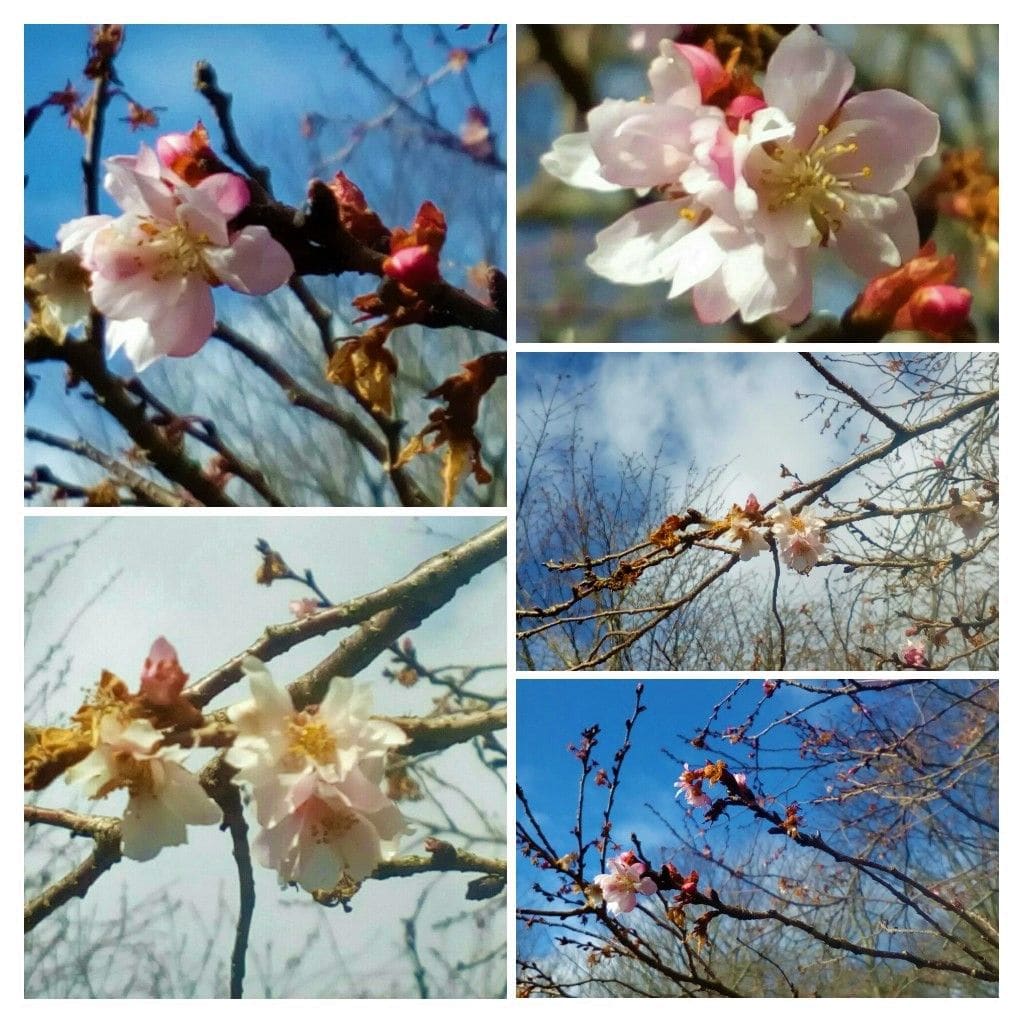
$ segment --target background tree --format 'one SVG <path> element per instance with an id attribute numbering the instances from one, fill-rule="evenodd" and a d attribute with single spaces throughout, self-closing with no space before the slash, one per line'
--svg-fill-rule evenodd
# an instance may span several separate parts
<path id="1" fill-rule="evenodd" d="M 594 711 L 595 700 L 564 682 L 536 682 L 528 704 L 521 693 L 520 734 L 535 725 L 534 747 L 519 756 L 526 776 L 543 759 L 548 785 L 520 787 L 519 994 L 541 996 L 995 996 L 998 977 L 998 890 L 997 697 L 993 681 L 905 678 L 885 680 L 662 681 L 635 685 L 606 680 L 598 701 L 607 712 L 632 706 L 621 744 L 608 753 L 600 724 L 590 725 L 569 748 L 577 763 L 551 749 L 554 721 L 532 722 L 543 699 L 560 691 L 562 729 Z M 669 779 L 678 773 L 676 803 L 669 796 Z"/>
<path id="2" fill-rule="evenodd" d="M 520 663 L 527 668 L 693 669 L 790 668 L 885 669 L 889 667 L 986 669 L 997 665 L 997 363 L 993 355 L 945 353 L 917 354 L 731 358 L 674 355 L 627 363 L 615 355 L 589 358 L 581 378 L 601 391 L 580 396 L 577 382 L 551 376 L 552 361 L 526 355 L 521 366 L 518 520 L 518 631 Z M 815 532 L 816 561 L 792 562 L 778 517 L 784 508 L 823 524 Z M 733 528 L 738 518 L 763 538 L 763 549 L 747 561 Z M 612 465 L 608 449 L 639 440 L 649 447 Z M 633 389 L 646 389 L 639 426 L 630 405 Z M 794 388 L 803 413 L 775 388 Z M 758 494 L 747 496 L 750 479 L 759 479 Z M 784 419 L 787 441 L 777 440 Z"/>

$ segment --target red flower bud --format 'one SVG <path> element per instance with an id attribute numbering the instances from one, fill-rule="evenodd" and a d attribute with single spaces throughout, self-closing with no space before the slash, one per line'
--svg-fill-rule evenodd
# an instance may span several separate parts
<path id="1" fill-rule="evenodd" d="M 440 280 L 438 255 L 428 245 L 420 245 L 400 249 L 393 255 L 385 259 L 383 266 L 385 274 L 414 291 L 418 291 L 424 286 Z"/>

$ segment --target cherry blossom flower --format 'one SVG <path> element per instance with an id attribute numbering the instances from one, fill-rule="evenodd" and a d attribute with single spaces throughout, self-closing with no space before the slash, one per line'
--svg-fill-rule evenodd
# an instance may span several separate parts
<path id="1" fill-rule="evenodd" d="M 807 508 L 794 515 L 780 501 L 770 514 L 773 523 L 771 531 L 777 539 L 780 556 L 787 566 L 802 574 L 807 574 L 817 563 L 824 552 L 827 539 L 824 530 L 827 524 Z"/>
<path id="2" fill-rule="evenodd" d="M 367 878 L 391 849 L 385 845 L 407 830 L 401 811 L 381 790 L 387 752 L 408 741 L 401 729 L 386 721 L 370 718 L 372 699 L 369 686 L 357 687 L 349 680 L 334 678 L 322 703 L 296 712 L 288 692 L 277 687 L 261 662 L 249 656 L 242 664 L 254 697 L 230 709 L 229 718 L 238 727 L 238 736 L 225 758 L 238 770 L 237 779 L 253 786 L 257 816 L 262 829 L 254 844 L 259 863 L 277 870 L 281 882 L 296 882 L 307 890 L 335 887 L 344 874 L 354 882 Z"/>
<path id="3" fill-rule="evenodd" d="M 89 291 L 89 276 L 75 256 L 57 251 L 38 252 L 32 261 L 25 266 L 24 275 L 26 298 L 32 309 L 28 333 L 42 333 L 61 343 L 65 340 L 69 329 L 85 322 L 90 312 Z"/>
<path id="4" fill-rule="evenodd" d="M 900 653 L 903 664 L 911 668 L 928 668 L 928 662 L 923 641 L 908 641 Z"/>
<path id="5" fill-rule="evenodd" d="M 122 347 L 137 371 L 166 355 L 183 357 L 195 354 L 211 335 L 215 316 L 210 287 L 222 284 L 245 294 L 265 294 L 283 285 L 295 270 L 289 253 L 260 225 L 229 232 L 227 222 L 249 204 L 249 188 L 241 176 L 225 173 L 209 175 L 192 187 L 162 165 L 154 152 L 143 144 L 136 157 L 121 156 L 108 159 L 104 186 L 124 212 L 117 218 L 106 215 L 87 216 L 68 222 L 57 233 L 63 252 L 75 252 L 91 275 L 91 300 L 96 309 L 109 318 L 106 343 L 111 353 Z"/>
<path id="6" fill-rule="evenodd" d="M 98 799 L 122 787 L 128 790 L 129 798 L 121 824 L 124 856 L 141 861 L 152 859 L 164 846 L 181 845 L 187 842 L 187 825 L 216 824 L 223 818 L 220 809 L 206 794 L 196 777 L 183 766 L 188 751 L 174 747 L 157 747 L 163 735 L 145 718 L 134 717 L 129 704 L 112 701 L 100 707 L 90 716 L 94 746 L 92 752 L 65 773 L 68 782 L 81 784 L 87 798 Z"/>
<path id="7" fill-rule="evenodd" d="M 676 798 L 684 795 L 688 804 L 694 807 L 701 808 L 711 806 L 711 799 L 703 792 L 704 770 L 700 769 L 691 770 L 688 764 L 684 763 L 683 770 L 675 784 Z"/>
<path id="8" fill-rule="evenodd" d="M 741 560 L 746 561 L 751 559 L 761 552 L 769 550 L 769 545 L 763 534 L 756 529 L 757 524 L 751 516 L 737 506 L 734 506 L 727 519 L 730 524 L 729 528 L 723 536 L 723 540 L 729 543 L 737 543 L 741 546 L 738 553 Z"/>
<path id="9" fill-rule="evenodd" d="M 647 865 L 636 857 L 630 850 L 609 861 L 610 872 L 595 876 L 593 884 L 599 887 L 603 898 L 609 910 L 615 913 L 628 913 L 636 908 L 638 894 L 651 895 L 657 891 L 657 885 L 653 879 L 641 877 L 647 869 Z"/>
<path id="10" fill-rule="evenodd" d="M 988 521 L 988 517 L 983 512 L 983 502 L 974 492 L 968 491 L 953 504 L 949 510 L 948 514 L 953 523 L 963 531 L 965 539 L 972 540 L 977 537 L 983 525 Z"/>

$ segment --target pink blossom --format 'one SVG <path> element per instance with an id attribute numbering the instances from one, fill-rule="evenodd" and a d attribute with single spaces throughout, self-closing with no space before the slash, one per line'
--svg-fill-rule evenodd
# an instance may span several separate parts
<path id="1" fill-rule="evenodd" d="M 302 619 L 310 616 L 316 613 L 321 607 L 319 602 L 314 598 L 305 598 L 293 600 L 289 602 L 289 610 L 296 619 Z"/>
<path id="2" fill-rule="evenodd" d="M 688 804 L 697 808 L 702 808 L 711 806 L 711 800 L 703 791 L 703 773 L 699 770 L 694 771 L 690 770 L 688 764 L 684 763 L 683 770 L 675 784 L 676 798 L 684 794 Z"/>
<path id="3" fill-rule="evenodd" d="M 901 653 L 901 659 L 907 667 L 918 669 L 928 667 L 928 660 L 925 651 L 925 646 L 923 641 L 908 641 Z"/>
<path id="4" fill-rule="evenodd" d="M 628 913 L 636 908 L 638 894 L 651 895 L 657 891 L 657 885 L 653 879 L 641 877 L 647 869 L 647 865 L 630 852 L 608 861 L 609 873 L 596 875 L 593 883 L 599 887 L 609 910 L 615 913 Z"/>
<path id="5" fill-rule="evenodd" d="M 746 561 L 751 559 L 761 552 L 769 550 L 769 546 L 762 533 L 757 530 L 755 522 L 747 515 L 742 513 L 729 516 L 730 527 L 722 537 L 728 543 L 738 543 L 740 547 L 738 553 L 741 560 Z"/>
<path id="6" fill-rule="evenodd" d="M 178 747 L 159 746 L 162 736 L 146 719 L 131 717 L 131 709 L 125 705 L 107 703 L 93 725 L 95 746 L 91 754 L 64 773 L 68 782 L 81 784 L 87 797 L 97 799 L 122 788 L 127 790 L 129 799 L 121 823 L 123 850 L 125 857 L 141 861 L 152 859 L 165 846 L 187 843 L 187 825 L 216 824 L 222 820 L 221 811 L 205 792 L 196 777 L 182 766 L 188 752 Z"/>
<path id="7" fill-rule="evenodd" d="M 668 280 L 670 299 L 691 291 L 696 313 L 703 322 L 722 322 L 735 315 L 748 322 L 770 315 L 795 324 L 810 314 L 812 295 L 811 256 L 820 247 L 833 246 L 853 271 L 868 278 L 911 259 L 919 246 L 917 224 L 905 189 L 921 160 L 937 151 L 939 118 L 914 99 L 888 88 L 847 97 L 855 75 L 851 61 L 806 25 L 785 36 L 768 63 L 762 90 L 765 97 L 734 95 L 724 109 L 709 105 L 705 90 L 721 67 L 712 54 L 664 42 L 649 72 L 652 88 L 651 102 L 606 101 L 588 115 L 588 134 L 562 137 L 541 162 L 551 173 L 578 187 L 601 188 L 617 185 L 651 192 L 654 199 L 597 234 L 597 247 L 586 262 L 597 274 L 624 285 Z"/>
<path id="8" fill-rule="evenodd" d="M 124 212 L 117 218 L 99 214 L 65 223 L 57 234 L 64 252 L 74 251 L 91 274 L 91 304 L 109 319 L 106 344 L 111 353 L 122 347 L 137 371 L 166 355 L 184 357 L 196 353 L 211 335 L 215 316 L 210 286 L 222 284 L 245 294 L 265 294 L 283 285 L 295 270 L 289 253 L 260 225 L 229 232 L 228 221 L 249 204 L 249 188 L 240 176 L 224 173 L 209 175 L 193 187 L 162 166 L 155 153 L 143 144 L 136 157 L 120 156 L 108 159 L 104 186 Z"/>
<path id="9" fill-rule="evenodd" d="M 157 706 L 168 706 L 174 704 L 181 693 L 189 677 L 183 670 L 179 662 L 176 650 L 162 635 L 154 641 L 144 663 L 140 679 L 140 694 L 146 698 L 150 704 Z"/>
<path id="10" fill-rule="evenodd" d="M 253 698 L 228 710 L 239 734 L 224 759 L 238 770 L 236 779 L 253 787 L 257 817 L 262 829 L 254 842 L 258 861 L 264 866 L 276 869 L 282 882 L 293 881 L 308 890 L 334 887 L 344 873 L 355 882 L 365 879 L 393 850 L 393 843 L 407 828 L 399 808 L 381 791 L 387 752 L 408 741 L 401 729 L 386 720 L 371 718 L 372 697 L 368 686 L 356 687 L 349 679 L 333 678 L 323 701 L 311 709 L 296 712 L 288 692 L 277 687 L 261 662 L 249 656 L 242 664 L 250 683 Z"/>
<path id="11" fill-rule="evenodd" d="M 827 539 L 824 531 L 827 524 L 809 509 L 805 509 L 795 515 L 790 513 L 784 504 L 779 502 L 770 514 L 773 521 L 771 529 L 777 540 L 780 556 L 787 566 L 802 574 L 808 574 L 823 555 Z"/>

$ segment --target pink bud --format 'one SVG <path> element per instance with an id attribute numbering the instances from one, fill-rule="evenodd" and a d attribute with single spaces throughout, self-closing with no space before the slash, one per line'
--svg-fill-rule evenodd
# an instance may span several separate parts
<path id="1" fill-rule="evenodd" d="M 916 668 L 925 668 L 929 665 L 925 653 L 923 643 L 919 642 L 915 643 L 909 641 L 901 653 L 902 661 L 907 667 Z"/>
<path id="2" fill-rule="evenodd" d="M 413 641 L 411 637 L 405 637 L 402 642 L 402 650 L 407 655 L 411 655 L 414 653 L 415 649 Z"/>
<path id="3" fill-rule="evenodd" d="M 948 284 L 935 284 L 919 288 L 910 299 L 908 312 L 911 322 L 916 329 L 936 335 L 950 336 L 963 326 L 969 316 L 972 299 L 971 292 L 967 289 Z"/>
<path id="4" fill-rule="evenodd" d="M 908 637 L 912 637 L 918 635 L 918 627 L 914 626 L 909 626 L 905 631 L 905 635 Z"/>
<path id="5" fill-rule="evenodd" d="M 763 691 L 766 697 L 771 697 L 778 687 L 778 682 L 771 680 L 765 680 L 762 685 Z"/>
<path id="6" fill-rule="evenodd" d="M 728 77 L 723 66 L 715 54 L 704 48 L 690 44 L 676 43 L 675 47 L 682 57 L 686 59 L 690 66 L 696 81 L 700 88 L 702 99 L 706 100 L 721 84 L 723 79 Z"/>
<path id="7" fill-rule="evenodd" d="M 383 266 L 385 274 L 409 288 L 416 291 L 428 284 L 436 282 L 440 279 L 438 256 L 428 245 L 404 247 L 385 260 Z"/>
<path id="8" fill-rule="evenodd" d="M 757 513 L 760 509 L 759 501 L 753 493 L 750 493 L 747 498 L 744 507 L 744 511 L 749 514 Z"/>
<path id="9" fill-rule="evenodd" d="M 163 637 L 159 637 L 154 642 L 144 663 L 140 679 L 140 692 L 153 706 L 166 706 L 174 703 L 182 691 L 189 677 L 182 669 L 175 648 Z"/>
<path id="10" fill-rule="evenodd" d="M 314 614 L 318 611 L 320 606 L 317 600 L 313 598 L 304 598 L 300 599 L 289 601 L 289 610 L 296 619 L 302 619 L 310 616 Z"/>
<path id="11" fill-rule="evenodd" d="M 944 460 L 939 457 L 933 458 L 933 465 L 936 469 L 943 470 L 946 468 L 946 464 Z"/>

